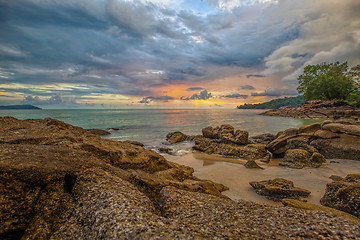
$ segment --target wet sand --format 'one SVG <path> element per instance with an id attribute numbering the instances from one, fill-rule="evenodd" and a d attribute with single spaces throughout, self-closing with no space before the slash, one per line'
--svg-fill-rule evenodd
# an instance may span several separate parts
<path id="1" fill-rule="evenodd" d="M 230 188 L 229 190 L 222 193 L 232 199 L 242 199 L 252 201 L 259 203 L 265 203 L 273 205 L 282 205 L 281 203 L 270 201 L 265 197 L 257 194 L 249 184 L 250 181 L 256 181 L 272 179 L 277 177 L 287 179 L 293 181 L 295 186 L 311 191 L 310 197 L 307 199 L 309 203 L 320 204 L 320 198 L 324 195 L 326 184 L 333 181 L 328 178 L 332 175 L 337 175 L 343 177 L 351 173 L 360 173 L 360 162 L 352 160 L 333 159 L 329 160 L 319 168 L 312 168 L 294 169 L 277 166 L 279 159 L 272 159 L 269 165 L 259 162 L 257 163 L 265 169 L 249 169 L 244 167 L 246 160 L 227 158 L 215 155 L 210 155 L 203 153 L 195 152 L 180 156 L 164 156 L 170 161 L 189 166 L 195 169 L 194 175 L 202 179 L 208 179 L 216 182 L 221 183 Z"/>

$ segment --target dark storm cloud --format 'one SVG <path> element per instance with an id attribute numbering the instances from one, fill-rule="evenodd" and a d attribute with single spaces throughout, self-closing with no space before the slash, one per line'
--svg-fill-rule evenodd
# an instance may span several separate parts
<path id="1" fill-rule="evenodd" d="M 266 76 L 258 74 L 250 74 L 245 76 L 247 77 L 245 78 L 257 77 L 261 78 Z"/>
<path id="2" fill-rule="evenodd" d="M 237 99 L 241 98 L 244 99 L 248 98 L 248 95 L 247 95 L 236 93 L 232 94 L 223 96 L 226 98 L 233 98 Z"/>
<path id="3" fill-rule="evenodd" d="M 299 94 L 297 92 L 296 90 L 283 87 L 284 88 L 271 88 L 263 92 L 257 93 L 252 93 L 251 96 L 272 96 L 276 97 L 288 95 L 294 96 Z"/>
<path id="4" fill-rule="evenodd" d="M 242 88 L 240 89 L 249 90 L 253 90 L 256 88 L 250 85 L 245 85 L 240 87 Z"/>
<path id="5" fill-rule="evenodd" d="M 185 90 L 189 91 L 193 91 L 204 90 L 204 88 L 200 87 L 192 87 Z"/>

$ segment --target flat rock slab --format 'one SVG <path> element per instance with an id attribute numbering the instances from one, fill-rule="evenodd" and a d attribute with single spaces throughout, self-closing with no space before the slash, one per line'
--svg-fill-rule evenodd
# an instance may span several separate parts
<path id="1" fill-rule="evenodd" d="M 272 180 L 256 181 L 254 181 L 249 183 L 255 190 L 258 194 L 266 196 L 269 199 L 275 201 L 280 201 L 285 198 L 298 199 L 309 196 L 311 192 L 305 189 L 294 187 L 294 185 L 292 181 L 280 178 L 276 178 Z"/>

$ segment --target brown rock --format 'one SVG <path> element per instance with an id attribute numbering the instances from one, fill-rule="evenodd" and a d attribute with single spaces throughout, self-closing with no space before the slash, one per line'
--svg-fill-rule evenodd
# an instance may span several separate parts
<path id="1" fill-rule="evenodd" d="M 338 134 L 338 138 L 326 139 L 318 139 L 311 141 L 310 145 L 316 148 L 325 158 L 334 159 L 345 159 L 360 160 L 360 137 L 352 135 L 342 134 Z"/>
<path id="2" fill-rule="evenodd" d="M 319 130 L 315 132 L 314 135 L 316 138 L 329 139 L 334 138 L 338 138 L 340 137 L 339 134 L 334 133 L 330 131 L 324 130 Z"/>
<path id="3" fill-rule="evenodd" d="M 326 160 L 323 155 L 317 152 L 314 152 L 311 157 L 310 160 L 310 164 L 311 162 L 310 166 L 316 166 L 316 168 L 318 163 L 320 167 L 323 164 L 321 163 L 325 163 L 326 161 Z"/>
<path id="4" fill-rule="evenodd" d="M 216 128 L 211 127 L 207 127 L 203 129 L 202 128 L 202 133 L 203 137 L 213 139 L 218 139 L 219 137 L 219 127 L 214 127 Z"/>
<path id="5" fill-rule="evenodd" d="M 292 138 L 294 136 L 286 136 L 281 134 L 280 136 L 268 144 L 266 147 L 269 151 L 276 155 L 280 155 L 285 153 L 286 151 L 286 147 L 288 139 Z"/>
<path id="6" fill-rule="evenodd" d="M 187 138 L 188 137 L 184 134 L 178 131 L 174 132 L 172 132 L 168 134 L 167 134 L 166 138 L 169 143 L 172 144 L 182 142 L 186 140 Z"/>
<path id="7" fill-rule="evenodd" d="M 266 133 L 264 134 L 262 134 L 251 137 L 250 140 L 254 142 L 254 143 L 258 143 L 267 145 L 268 144 L 272 141 L 276 139 L 276 136 L 274 134 Z"/>
<path id="8" fill-rule="evenodd" d="M 264 169 L 258 165 L 254 160 L 248 160 L 244 166 L 247 168 L 254 169 Z"/>
<path id="9" fill-rule="evenodd" d="M 234 129 L 231 125 L 227 124 L 223 124 L 225 125 L 221 125 L 219 131 L 219 138 L 223 138 L 224 135 L 227 136 L 229 135 L 227 134 L 234 135 Z"/>
<path id="10" fill-rule="evenodd" d="M 335 175 L 330 175 L 332 176 L 328 177 L 334 181 L 342 181 L 345 179 L 343 177 Z"/>
<path id="11" fill-rule="evenodd" d="M 111 133 L 105 130 L 99 129 L 88 129 L 89 132 L 96 135 L 103 136 L 110 135 Z"/>
<path id="12" fill-rule="evenodd" d="M 125 141 L 124 142 L 124 143 L 128 143 L 134 145 L 142 147 L 144 147 L 144 144 L 140 142 L 137 141 L 127 140 Z"/>
<path id="13" fill-rule="evenodd" d="M 331 207 L 348 213 L 360 218 L 360 174 L 348 174 L 344 180 L 336 181 L 327 184 L 324 196 L 321 198 L 320 203 L 325 206 Z"/>
<path id="14" fill-rule="evenodd" d="M 246 131 L 240 130 L 236 130 L 234 135 L 235 137 L 235 141 L 233 142 L 240 145 L 244 145 L 249 143 L 248 139 L 249 133 Z"/>
<path id="15" fill-rule="evenodd" d="M 161 147 L 160 149 L 159 147 L 159 152 L 169 154 L 171 154 L 173 150 L 171 148 L 165 147 Z"/>
<path id="16" fill-rule="evenodd" d="M 276 178 L 272 180 L 267 180 L 255 182 L 251 182 L 249 183 L 255 190 L 258 194 L 263 195 L 270 199 L 270 200 L 279 201 L 284 198 L 288 198 L 297 199 L 304 197 L 308 197 L 309 196 L 311 192 L 307 190 L 299 188 L 294 187 L 294 185 L 292 181 L 280 178 Z"/>
<path id="17" fill-rule="evenodd" d="M 318 130 L 322 129 L 321 128 L 321 123 L 317 122 L 319 123 L 315 123 L 305 126 L 303 126 L 299 128 L 299 134 L 303 134 L 304 133 L 308 134 L 312 134 Z"/>
<path id="18" fill-rule="evenodd" d="M 305 150 L 301 149 L 290 149 L 286 151 L 283 161 L 279 163 L 280 166 L 284 166 L 292 168 L 315 167 L 320 167 L 325 160 L 325 159 L 321 154 L 316 152 L 312 154 Z"/>
<path id="19" fill-rule="evenodd" d="M 360 125 L 350 125 L 338 123 L 331 123 L 322 127 L 323 130 L 328 130 L 335 133 L 343 133 L 360 137 Z"/>
<path id="20" fill-rule="evenodd" d="M 286 148 L 289 149 L 302 149 L 307 151 L 311 154 L 318 152 L 317 149 L 312 146 L 308 144 L 307 145 L 307 141 L 303 141 L 305 140 L 300 137 L 296 137 L 298 138 L 293 138 L 288 140 L 287 143 Z"/>
<path id="21" fill-rule="evenodd" d="M 336 209 L 323 206 L 316 204 L 308 203 L 306 202 L 293 199 L 282 199 L 282 203 L 286 206 L 307 210 L 314 211 L 320 211 L 333 214 L 339 217 L 342 217 L 347 219 L 358 224 L 360 224 L 360 219 L 342 211 L 336 210 Z"/>

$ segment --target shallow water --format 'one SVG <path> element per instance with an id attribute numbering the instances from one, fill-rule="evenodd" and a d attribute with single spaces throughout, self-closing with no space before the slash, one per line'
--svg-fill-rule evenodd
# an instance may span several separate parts
<path id="1" fill-rule="evenodd" d="M 224 192 L 225 195 L 233 199 L 242 199 L 261 203 L 265 203 L 273 205 L 282 205 L 281 203 L 268 200 L 266 197 L 257 194 L 249 184 L 252 181 L 258 181 L 279 178 L 284 178 L 293 181 L 295 186 L 312 191 L 308 199 L 307 197 L 308 202 L 316 204 L 320 204 L 320 198 L 324 195 L 326 184 L 332 181 L 329 177 L 332 175 L 337 175 L 343 177 L 351 173 L 360 173 L 360 161 L 338 159 L 334 160 L 329 160 L 319 168 L 311 168 L 295 169 L 277 166 L 278 160 L 273 164 L 266 164 L 259 162 L 257 163 L 265 169 L 249 169 L 244 167 L 245 160 L 225 158 L 215 155 L 211 155 L 196 152 L 188 154 L 184 156 L 176 156 L 164 155 L 168 160 L 194 168 L 194 175 L 202 179 L 206 179 L 221 183 L 230 188 L 229 190 Z M 333 161 L 339 162 L 334 163 Z"/>

